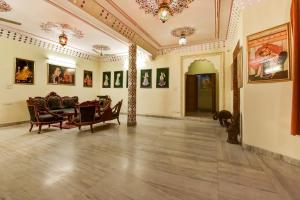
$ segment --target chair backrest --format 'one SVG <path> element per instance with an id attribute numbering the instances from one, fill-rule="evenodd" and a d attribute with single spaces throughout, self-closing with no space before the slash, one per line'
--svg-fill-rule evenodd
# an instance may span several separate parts
<path id="1" fill-rule="evenodd" d="M 120 113 L 121 108 L 122 104 L 122 101 L 124 100 L 119 101 L 114 107 L 113 110 L 113 114 L 115 115 L 119 115 Z"/>
<path id="2" fill-rule="evenodd" d="M 95 120 L 95 116 L 96 112 L 97 102 L 91 101 L 87 101 L 78 105 L 79 115 L 80 119 L 80 123 L 94 122 Z"/>
<path id="3" fill-rule="evenodd" d="M 35 99 L 29 98 L 30 99 L 26 100 L 28 109 L 30 116 L 30 120 L 33 122 L 37 122 L 38 120 L 38 112 L 37 114 L 38 110 L 37 105 L 34 100 Z"/>

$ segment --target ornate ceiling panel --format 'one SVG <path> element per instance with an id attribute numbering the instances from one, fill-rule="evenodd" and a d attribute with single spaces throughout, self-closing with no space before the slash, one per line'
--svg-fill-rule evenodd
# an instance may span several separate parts
<path id="1" fill-rule="evenodd" d="M 156 16 L 157 15 L 159 10 L 159 6 L 157 2 L 159 1 L 161 3 L 165 1 L 161 0 L 136 0 L 136 2 L 139 6 L 141 9 L 145 10 L 146 15 L 147 14 L 151 14 L 154 16 Z M 170 9 L 171 13 L 175 14 L 179 14 L 180 13 L 186 8 L 188 8 L 189 4 L 195 0 L 167 0 L 167 1 L 169 4 Z"/>
<path id="2" fill-rule="evenodd" d="M 100 21 L 110 27 L 114 30 L 121 34 L 125 37 L 130 41 L 137 44 L 139 46 L 143 48 L 149 52 L 154 56 L 156 56 L 157 52 L 156 48 L 149 43 L 142 37 L 138 34 L 131 28 L 119 19 L 100 4 L 93 0 L 88 1 L 84 0 L 67 0 L 71 3 L 75 5 Z"/>
<path id="3" fill-rule="evenodd" d="M 11 6 L 3 0 L 0 0 L 0 12 L 8 12 L 12 10 Z"/>

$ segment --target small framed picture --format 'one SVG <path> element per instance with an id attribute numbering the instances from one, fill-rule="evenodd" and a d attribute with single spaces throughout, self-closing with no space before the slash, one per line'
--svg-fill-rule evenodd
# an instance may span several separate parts
<path id="1" fill-rule="evenodd" d="M 123 71 L 115 71 L 114 74 L 114 88 L 123 88 Z"/>
<path id="2" fill-rule="evenodd" d="M 48 84 L 63 85 L 69 85 L 74 86 L 75 84 L 75 77 L 76 71 L 74 68 L 61 66 L 58 65 L 48 64 Z"/>
<path id="3" fill-rule="evenodd" d="M 102 87 L 105 88 L 110 88 L 111 86 L 111 72 L 103 72 Z"/>
<path id="4" fill-rule="evenodd" d="M 157 69 L 156 80 L 156 87 L 159 88 L 169 88 L 169 68 L 159 68 Z"/>
<path id="5" fill-rule="evenodd" d="M 142 71 L 141 69 L 140 85 L 141 88 L 152 88 L 152 69 L 143 69 Z"/>
<path id="6" fill-rule="evenodd" d="M 34 61 L 18 58 L 16 58 L 15 71 L 15 84 L 26 84 L 30 85 L 34 84 Z"/>
<path id="7" fill-rule="evenodd" d="M 126 70 L 126 88 L 128 88 L 128 70 Z"/>
<path id="8" fill-rule="evenodd" d="M 83 81 L 83 86 L 86 87 L 93 87 L 93 72 L 91 71 L 84 70 Z"/>

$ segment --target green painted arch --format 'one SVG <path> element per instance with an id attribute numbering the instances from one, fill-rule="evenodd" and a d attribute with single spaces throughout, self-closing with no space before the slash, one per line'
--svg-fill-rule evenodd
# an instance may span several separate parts
<path id="1" fill-rule="evenodd" d="M 188 74 L 192 75 L 193 74 L 204 74 L 213 73 L 217 73 L 217 71 L 213 63 L 210 61 L 206 59 L 199 59 L 201 60 L 196 60 L 192 62 L 188 68 Z"/>

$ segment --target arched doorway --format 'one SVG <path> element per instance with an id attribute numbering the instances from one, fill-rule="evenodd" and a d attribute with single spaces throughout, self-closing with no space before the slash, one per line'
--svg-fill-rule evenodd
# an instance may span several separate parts
<path id="1" fill-rule="evenodd" d="M 186 74 L 185 85 L 186 86 L 185 91 L 185 116 L 193 116 L 195 117 L 200 116 L 205 116 L 210 114 L 216 112 L 217 108 L 218 90 L 218 72 L 215 67 L 213 63 L 206 59 L 195 60 L 195 61 L 191 63 Z"/>

